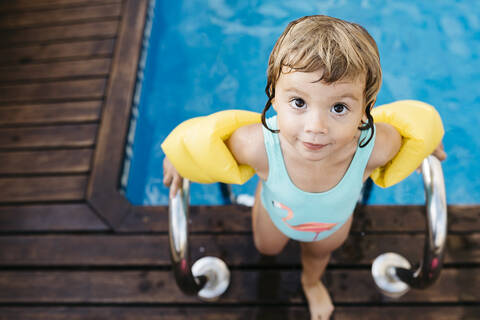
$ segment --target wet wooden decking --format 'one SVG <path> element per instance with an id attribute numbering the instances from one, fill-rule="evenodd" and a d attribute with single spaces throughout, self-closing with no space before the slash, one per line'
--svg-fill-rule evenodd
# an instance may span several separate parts
<path id="1" fill-rule="evenodd" d="M 230 288 L 220 300 L 214 303 L 205 303 L 181 293 L 174 282 L 169 262 L 166 207 L 132 207 L 117 190 L 146 9 L 146 1 L 122 0 L 29 0 L 4 1 L 0 2 L 0 319 L 308 319 L 308 309 L 299 283 L 300 263 L 297 244 L 292 242 L 278 257 L 260 256 L 253 247 L 248 209 L 238 206 L 192 207 L 191 244 L 192 261 L 204 255 L 220 256 L 231 267 L 232 277 Z M 375 288 L 369 267 L 376 256 L 387 251 L 399 252 L 413 262 L 421 260 L 424 240 L 423 208 L 414 206 L 370 206 L 357 209 L 353 229 L 346 244 L 335 252 L 324 279 L 336 306 L 335 319 L 480 319 L 480 206 L 453 206 L 449 208 L 449 232 L 444 269 L 437 283 L 425 291 L 414 290 L 397 300 L 384 298 Z"/>

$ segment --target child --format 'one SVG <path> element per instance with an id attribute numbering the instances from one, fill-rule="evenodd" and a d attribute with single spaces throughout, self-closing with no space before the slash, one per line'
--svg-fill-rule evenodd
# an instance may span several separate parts
<path id="1" fill-rule="evenodd" d="M 371 114 L 381 83 L 381 70 L 378 50 L 375 42 L 365 29 L 356 24 L 330 17 L 317 15 L 304 17 L 290 23 L 277 41 L 269 59 L 266 90 L 268 101 L 262 113 L 262 123 L 247 125 L 236 130 L 225 143 L 238 163 L 251 166 L 261 180 L 257 188 L 252 214 L 253 233 L 255 246 L 262 254 L 275 255 L 281 252 L 290 238 L 300 241 L 302 268 L 301 283 L 309 305 L 311 319 L 329 319 L 334 308 L 328 292 L 320 280 L 329 261 L 331 252 L 341 246 L 347 238 L 352 222 L 352 214 L 363 183 L 375 168 L 385 165 L 396 155 L 401 145 L 402 137 L 394 127 L 385 123 L 374 124 Z M 165 157 L 164 168 L 164 184 L 171 187 L 171 195 L 175 194 L 180 185 L 182 179 L 169 160 Z M 441 161 L 446 157 L 441 144 L 434 153 Z M 266 120 L 265 114 L 271 105 L 276 112 L 276 116 Z"/>

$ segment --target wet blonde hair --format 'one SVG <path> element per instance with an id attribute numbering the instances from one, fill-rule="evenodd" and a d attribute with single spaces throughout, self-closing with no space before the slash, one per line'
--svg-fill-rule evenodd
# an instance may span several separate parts
<path id="1" fill-rule="evenodd" d="M 317 80 L 330 84 L 340 80 L 356 80 L 361 74 L 365 76 L 364 98 L 365 102 L 365 112 L 368 119 L 359 129 L 364 130 L 372 129 L 370 137 L 361 147 L 366 146 L 372 138 L 374 133 L 373 119 L 370 113 L 380 89 L 382 76 L 378 49 L 374 40 L 366 30 L 360 25 L 332 17 L 320 15 L 306 16 L 289 23 L 284 31 L 277 41 L 270 55 L 267 72 L 267 85 L 265 89 L 268 99 L 262 114 L 262 123 L 269 130 L 278 134 L 279 130 L 271 130 L 266 123 L 265 114 L 270 107 L 275 96 L 275 87 L 281 73 L 297 71 L 304 72 L 311 72 L 322 71 L 322 77 Z"/>

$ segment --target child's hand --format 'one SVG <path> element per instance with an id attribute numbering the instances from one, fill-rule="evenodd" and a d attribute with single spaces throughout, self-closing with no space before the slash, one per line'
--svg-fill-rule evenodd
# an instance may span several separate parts
<path id="1" fill-rule="evenodd" d="M 433 155 L 439 159 L 440 161 L 444 161 L 446 159 L 447 155 L 445 151 L 444 150 L 443 142 L 440 142 L 440 143 L 437 147 L 433 152 L 432 155 Z"/>
<path id="2" fill-rule="evenodd" d="M 169 193 L 170 198 L 174 198 L 178 190 L 182 187 L 183 179 L 173 165 L 168 159 L 166 156 L 163 163 L 164 175 L 164 177 L 163 182 L 166 187 L 170 187 L 170 195 Z"/>
<path id="3" fill-rule="evenodd" d="M 440 143 L 437 147 L 432 153 L 433 157 L 434 156 L 441 161 L 443 161 L 446 159 L 447 155 L 445 151 L 444 150 L 443 142 L 440 142 Z M 421 165 L 415 170 L 419 173 L 421 172 Z"/>

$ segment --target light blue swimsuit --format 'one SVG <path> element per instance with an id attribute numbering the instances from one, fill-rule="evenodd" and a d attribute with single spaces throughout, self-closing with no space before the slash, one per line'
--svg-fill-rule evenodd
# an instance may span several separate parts
<path id="1" fill-rule="evenodd" d="M 269 167 L 268 179 L 262 182 L 261 200 L 276 227 L 283 233 L 290 238 L 301 241 L 308 242 L 320 240 L 326 238 L 335 232 L 347 221 L 353 212 L 360 194 L 363 182 L 363 177 L 366 166 L 372 152 L 375 140 L 375 134 L 367 146 L 362 148 L 358 147 L 349 168 L 340 182 L 334 187 L 326 192 L 314 193 L 302 191 L 292 183 L 286 169 L 279 141 L 278 134 L 272 133 L 263 126 L 263 132 Z M 267 119 L 268 126 L 272 129 L 277 129 L 276 116 Z M 359 143 L 370 134 L 370 130 L 362 131 Z"/>

